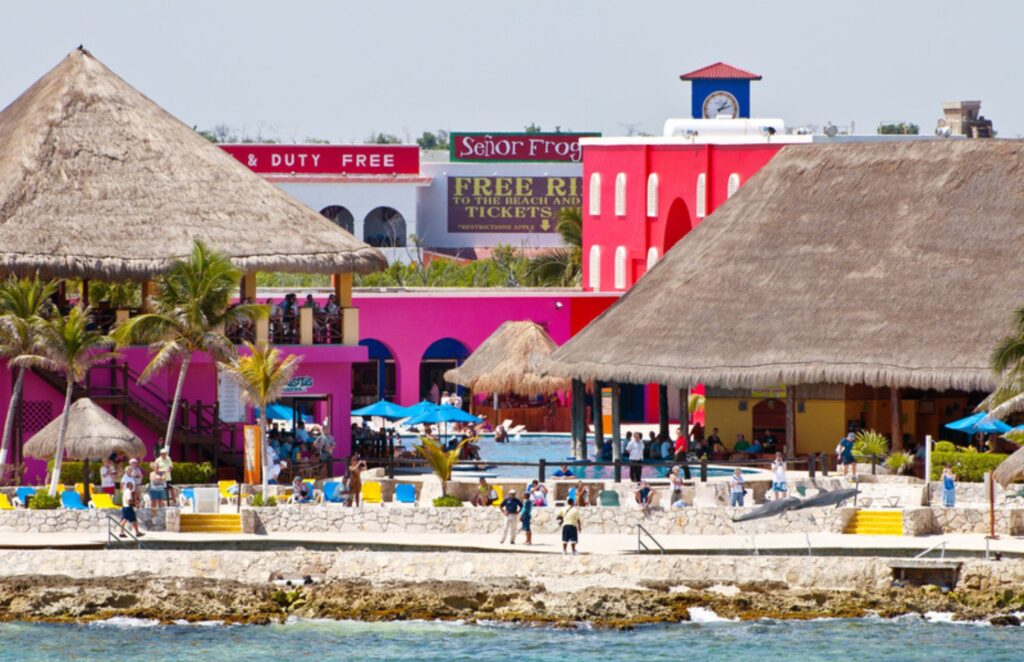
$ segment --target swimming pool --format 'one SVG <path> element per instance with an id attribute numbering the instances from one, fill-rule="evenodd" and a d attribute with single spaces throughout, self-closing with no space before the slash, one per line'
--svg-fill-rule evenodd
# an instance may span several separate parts
<path id="1" fill-rule="evenodd" d="M 493 436 L 482 437 L 479 442 L 481 458 L 487 462 L 528 462 L 535 463 L 543 458 L 547 463 L 550 477 L 562 462 L 571 462 L 571 438 L 567 435 L 543 434 L 530 434 L 510 439 L 508 443 L 495 443 Z M 574 474 L 589 479 L 612 479 L 614 468 L 610 466 L 573 467 Z M 512 467 L 500 466 L 487 472 L 502 476 L 521 478 L 536 478 L 539 471 L 534 467 Z M 643 478 L 663 478 L 667 475 L 668 467 L 644 466 Z M 731 474 L 733 469 L 729 467 L 708 466 L 708 477 L 723 477 Z M 595 459 L 594 441 L 591 437 L 588 441 L 588 458 Z M 403 437 L 403 443 L 408 448 L 416 441 L 413 437 Z M 691 464 L 691 472 L 694 477 L 699 476 L 700 465 Z M 761 473 L 757 470 L 743 469 L 746 475 Z M 622 475 L 628 477 L 628 465 L 624 463 Z"/>

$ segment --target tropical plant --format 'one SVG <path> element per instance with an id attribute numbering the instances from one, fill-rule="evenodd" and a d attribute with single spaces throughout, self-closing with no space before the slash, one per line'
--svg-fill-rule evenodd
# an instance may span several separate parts
<path id="1" fill-rule="evenodd" d="M 548 250 L 529 261 L 528 272 L 535 284 L 545 286 L 555 286 L 570 287 L 580 285 L 582 277 L 582 209 L 578 207 L 567 207 L 560 210 L 555 228 L 566 247 Z"/>
<path id="2" fill-rule="evenodd" d="M 138 283 L 128 281 L 124 282 L 112 282 L 94 281 L 89 283 L 89 300 L 92 305 L 103 303 L 114 309 L 125 309 L 141 306 L 141 288 Z"/>
<path id="3" fill-rule="evenodd" d="M 128 319 L 116 328 L 112 335 L 120 346 L 140 342 L 149 343 L 154 356 L 139 377 L 140 383 L 144 383 L 176 361 L 181 361 L 163 445 L 170 450 L 176 416 L 188 368 L 195 352 L 208 352 L 218 361 L 230 360 L 235 354 L 235 347 L 222 331 L 229 326 L 267 316 L 269 312 L 265 306 L 247 304 L 230 307 L 231 295 L 237 292 L 242 274 L 225 255 L 213 250 L 197 239 L 188 258 L 174 261 L 167 273 L 157 280 L 155 296 L 151 302 L 153 312 Z"/>
<path id="4" fill-rule="evenodd" d="M 61 505 L 60 498 L 52 494 L 46 493 L 37 493 L 29 503 L 28 508 L 34 510 L 53 510 L 58 509 Z"/>
<path id="5" fill-rule="evenodd" d="M 432 501 L 433 506 L 438 507 L 463 507 L 463 502 L 458 497 L 447 495 L 434 498 Z"/>
<path id="6" fill-rule="evenodd" d="M 897 474 L 903 474 L 908 471 L 913 467 L 915 459 L 913 455 L 900 451 L 893 451 L 885 461 L 885 466 L 891 471 Z"/>
<path id="7" fill-rule="evenodd" d="M 294 355 L 289 355 L 283 359 L 280 351 L 265 344 L 256 345 L 245 342 L 249 354 L 237 357 L 222 366 L 223 372 L 240 386 L 243 398 L 255 406 L 259 407 L 259 425 L 262 448 L 262 496 L 265 501 L 268 497 L 268 476 L 267 406 L 280 399 L 289 381 L 297 370 L 302 357 Z"/>
<path id="8" fill-rule="evenodd" d="M 263 494 L 254 494 L 251 500 L 251 506 L 256 507 L 276 507 L 278 503 L 276 498 L 272 496 L 268 497 L 265 500 Z"/>
<path id="9" fill-rule="evenodd" d="M 690 393 L 688 396 L 688 410 L 691 415 L 704 411 L 706 402 L 705 396 L 697 393 Z"/>
<path id="10" fill-rule="evenodd" d="M 76 306 L 70 310 L 66 316 L 58 315 L 37 325 L 38 339 L 36 345 L 37 353 L 19 356 L 12 361 L 17 368 L 37 366 L 64 373 L 67 381 L 64 406 L 59 431 L 49 491 L 50 496 L 55 496 L 59 484 L 74 384 L 83 383 L 89 371 L 95 365 L 109 361 L 117 356 L 116 352 L 108 351 L 113 342 L 110 337 L 100 332 L 92 330 L 93 318 L 89 309 Z"/>
<path id="11" fill-rule="evenodd" d="M 35 353 L 36 349 L 38 325 L 43 322 L 42 314 L 57 286 L 56 281 L 41 281 L 37 274 L 33 279 L 10 276 L 0 284 L 0 356 L 9 360 Z M 24 378 L 27 367 L 23 365 L 16 368 L 17 374 L 10 399 L 0 444 L 0 468 L 7 464 L 14 420 L 22 395 Z M 15 367 L 8 363 L 9 368 Z"/>
<path id="12" fill-rule="evenodd" d="M 1014 331 L 999 342 L 990 356 L 990 366 L 999 380 L 996 388 L 977 408 L 988 412 L 993 418 L 1002 419 L 1010 414 L 1024 410 L 1024 306 L 1014 312 Z"/>
<path id="13" fill-rule="evenodd" d="M 853 453 L 859 461 L 871 461 L 873 457 L 880 461 L 888 454 L 889 448 L 889 441 L 885 436 L 873 430 L 862 430 L 856 434 L 854 444 Z"/>
<path id="14" fill-rule="evenodd" d="M 447 486 L 451 478 L 454 464 L 458 461 L 463 448 L 470 439 L 464 439 L 453 450 L 447 450 L 436 440 L 429 437 L 421 436 L 419 445 L 414 447 L 418 454 L 425 459 L 441 483 L 442 497 L 447 495 Z"/>
<path id="15" fill-rule="evenodd" d="M 932 453 L 931 480 L 940 480 L 942 469 L 948 463 L 960 481 L 969 482 L 982 482 L 984 474 L 992 471 L 1010 455 L 1005 454 L 989 453 L 975 453 L 957 452 L 953 453 Z"/>
<path id="16" fill-rule="evenodd" d="M 956 452 L 958 450 L 955 444 L 952 442 L 944 440 L 936 442 L 933 448 L 933 452 L 949 453 Z"/>

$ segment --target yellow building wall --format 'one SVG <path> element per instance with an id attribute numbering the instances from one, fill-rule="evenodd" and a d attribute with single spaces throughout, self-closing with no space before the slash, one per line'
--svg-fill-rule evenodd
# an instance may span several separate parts
<path id="1" fill-rule="evenodd" d="M 719 429 L 719 435 L 726 447 L 731 450 L 736 440 L 736 434 L 743 433 L 748 441 L 752 441 L 752 407 L 758 401 L 750 399 L 728 398 L 706 398 L 705 405 L 706 436 L 711 434 L 712 429 L 716 427 Z M 747 403 L 746 411 L 740 411 L 739 404 L 742 399 Z"/>
<path id="2" fill-rule="evenodd" d="M 837 443 L 846 432 L 846 402 L 841 400 L 808 400 L 804 402 L 804 412 L 796 412 L 796 450 L 797 454 L 816 453 L 833 453 Z"/>

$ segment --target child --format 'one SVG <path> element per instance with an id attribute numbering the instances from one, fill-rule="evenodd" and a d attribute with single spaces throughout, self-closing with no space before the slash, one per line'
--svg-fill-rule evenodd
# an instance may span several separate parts
<path id="1" fill-rule="evenodd" d="M 944 508 L 952 508 L 955 506 L 955 474 L 952 472 L 950 464 L 945 464 L 942 475 L 942 495 Z"/>
<path id="2" fill-rule="evenodd" d="M 524 499 L 523 508 L 520 514 L 521 530 L 525 535 L 526 539 L 525 544 L 532 545 L 532 538 L 531 523 L 533 503 L 529 497 Z"/>
<path id="3" fill-rule="evenodd" d="M 126 523 L 131 523 L 136 537 L 141 537 L 145 536 L 139 530 L 135 508 L 138 504 L 138 493 L 135 482 L 130 478 L 125 481 L 122 491 L 122 519 L 120 523 L 121 529 L 119 537 L 123 538 L 127 537 L 126 530 Z"/>
<path id="4" fill-rule="evenodd" d="M 786 465 L 783 453 L 777 452 L 773 464 L 773 476 L 772 491 L 776 500 L 778 500 L 786 497 L 788 492 L 786 472 Z"/>

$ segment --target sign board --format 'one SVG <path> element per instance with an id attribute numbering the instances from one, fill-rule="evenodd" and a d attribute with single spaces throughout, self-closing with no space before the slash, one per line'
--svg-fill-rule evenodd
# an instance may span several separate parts
<path id="1" fill-rule="evenodd" d="M 448 231 L 452 233 L 492 232 L 497 233 L 531 233 L 554 232 L 560 209 L 568 207 L 582 207 L 581 177 L 541 176 L 537 177 L 497 176 L 448 176 Z"/>
<path id="2" fill-rule="evenodd" d="M 258 425 L 246 425 L 243 429 L 244 461 L 244 482 L 251 485 L 262 484 L 262 453 L 263 452 L 260 429 Z"/>
<path id="3" fill-rule="evenodd" d="M 599 137 L 601 133 L 450 133 L 450 161 L 464 161 L 477 162 L 492 161 L 515 162 L 581 162 L 582 150 L 578 140 L 582 137 Z"/>
<path id="4" fill-rule="evenodd" d="M 283 393 L 286 394 L 301 394 L 308 393 L 314 384 L 314 379 L 310 376 L 298 375 L 291 378 L 285 387 Z"/>
<path id="5" fill-rule="evenodd" d="M 777 384 L 765 388 L 757 389 L 751 391 L 751 397 L 757 399 L 777 399 L 782 400 L 786 399 L 786 384 Z"/>
<path id="6" fill-rule="evenodd" d="M 414 145 L 321 145 L 236 144 L 219 146 L 256 173 L 266 174 L 347 175 L 376 175 L 419 174 L 419 147 Z"/>
<path id="7" fill-rule="evenodd" d="M 246 423 L 246 407 L 242 398 L 241 389 L 237 382 L 230 378 L 222 371 L 218 371 L 218 392 L 219 416 L 221 421 L 227 423 Z"/>

